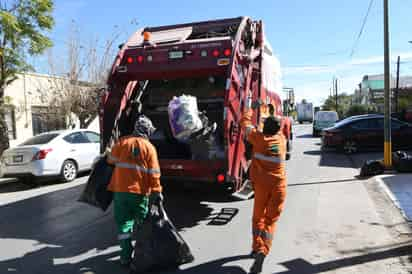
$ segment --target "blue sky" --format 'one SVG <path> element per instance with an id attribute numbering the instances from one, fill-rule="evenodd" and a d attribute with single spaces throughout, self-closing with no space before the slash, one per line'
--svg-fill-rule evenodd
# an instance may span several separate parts
<path id="1" fill-rule="evenodd" d="M 352 92 L 365 74 L 383 73 L 383 0 L 375 0 L 362 36 L 352 56 L 351 51 L 369 5 L 369 0 L 347 0 L 343 1 L 331 0 L 295 0 L 281 1 L 277 0 L 255 1 L 240 0 L 176 1 L 159 0 L 155 1 L 140 1 L 124 0 L 120 1 L 94 0 L 55 0 L 55 11 L 56 25 L 51 35 L 55 45 L 54 53 L 63 54 L 64 42 L 67 38 L 70 23 L 73 19 L 80 28 L 83 41 L 95 36 L 104 39 L 111 36 L 115 29 L 121 33 L 120 40 L 125 40 L 132 32 L 141 27 L 163 25 L 221 18 L 235 17 L 244 15 L 263 20 L 267 36 L 281 63 L 283 71 L 283 86 L 294 87 L 297 100 L 304 98 L 319 104 L 328 96 L 334 75 L 339 79 L 339 87 L 341 91 Z M 391 71 L 395 72 L 395 62 L 397 55 L 401 56 L 401 75 L 412 74 L 412 45 L 407 42 L 412 39 L 412 0 L 390 0 L 391 56 Z M 43 67 L 44 57 L 33 62 L 36 67 Z"/>

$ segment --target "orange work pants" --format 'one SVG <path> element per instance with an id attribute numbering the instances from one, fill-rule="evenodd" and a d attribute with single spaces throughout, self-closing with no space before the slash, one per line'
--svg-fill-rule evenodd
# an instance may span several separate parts
<path id="1" fill-rule="evenodd" d="M 286 179 L 280 179 L 271 177 L 270 181 L 259 178 L 259 181 L 255 181 L 251 178 L 254 185 L 254 205 L 252 225 L 253 225 L 253 245 L 252 247 L 255 252 L 262 253 L 266 255 L 268 254 L 272 245 L 272 241 L 277 222 L 283 209 L 286 195 Z"/>

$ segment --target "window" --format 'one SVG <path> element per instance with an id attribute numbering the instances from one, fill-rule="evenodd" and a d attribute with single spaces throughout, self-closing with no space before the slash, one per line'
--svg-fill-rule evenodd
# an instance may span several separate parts
<path id="1" fill-rule="evenodd" d="M 65 117 L 61 114 L 55 108 L 54 110 L 47 107 L 43 107 L 33 106 L 32 109 L 32 119 L 33 135 L 37 135 L 41 133 L 50 131 L 55 130 L 64 129 L 66 128 Z"/>
<path id="2" fill-rule="evenodd" d="M 41 134 L 31 138 L 25 141 L 24 143 L 20 144 L 20 146 L 29 145 L 40 145 L 49 143 L 52 140 L 60 134 L 56 133 L 52 133 L 50 134 Z"/>
<path id="3" fill-rule="evenodd" d="M 4 108 L 4 115 L 5 121 L 7 125 L 7 131 L 9 140 L 15 140 L 16 138 L 16 127 L 15 114 L 15 110 L 13 106 L 6 105 Z"/>
<path id="4" fill-rule="evenodd" d="M 364 119 L 364 120 L 357 121 L 353 123 L 351 127 L 355 129 L 368 129 L 372 128 L 372 124 L 368 119 Z"/>
<path id="5" fill-rule="evenodd" d="M 99 134 L 97 134 L 93 132 L 85 132 L 85 134 L 88 140 L 93 143 L 100 143 L 100 138 Z"/>
<path id="6" fill-rule="evenodd" d="M 393 119 L 391 121 L 391 129 L 393 129 L 398 130 L 402 128 L 403 124 L 400 122 Z"/>
<path id="7" fill-rule="evenodd" d="M 70 134 L 64 137 L 63 139 L 68 142 L 72 144 L 79 144 L 90 143 L 88 139 L 86 137 L 82 132 L 76 132 L 71 134 Z"/>

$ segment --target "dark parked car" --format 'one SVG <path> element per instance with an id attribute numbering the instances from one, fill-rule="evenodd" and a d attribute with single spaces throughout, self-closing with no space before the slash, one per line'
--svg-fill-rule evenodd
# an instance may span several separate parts
<path id="1" fill-rule="evenodd" d="M 359 150 L 384 147 L 384 115 L 361 115 L 347 118 L 337 123 L 332 127 L 325 129 L 322 134 L 322 148 L 334 147 L 348 154 L 354 153 Z M 391 119 L 392 139 L 392 144 L 394 149 L 396 149 L 412 147 L 412 125 L 393 118 Z"/>

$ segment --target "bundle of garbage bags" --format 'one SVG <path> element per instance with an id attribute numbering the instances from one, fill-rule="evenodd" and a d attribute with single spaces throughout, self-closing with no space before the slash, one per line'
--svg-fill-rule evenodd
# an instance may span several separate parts
<path id="1" fill-rule="evenodd" d="M 412 155 L 411 155 L 404 151 L 397 151 L 392 153 L 392 165 L 394 169 L 398 172 L 412 172 Z M 365 162 L 361 168 L 360 172 L 360 176 L 363 177 L 375 176 L 376 175 L 383 174 L 385 169 L 383 159 L 379 160 L 369 160 L 365 161 Z"/>
<path id="2" fill-rule="evenodd" d="M 92 170 L 85 187 L 78 201 L 88 204 L 101 209 L 101 210 L 106 211 L 110 205 L 112 201 L 113 197 L 113 193 L 107 189 L 111 179 L 114 168 L 114 166 L 107 163 L 105 155 L 98 159 L 94 164 Z"/>
<path id="3" fill-rule="evenodd" d="M 173 136 L 177 139 L 181 141 L 185 141 L 193 134 L 198 131 L 202 129 L 203 125 L 201 120 L 199 114 L 196 97 L 188 95 L 183 95 L 179 97 L 175 97 L 169 102 L 168 109 L 169 122 Z"/>
<path id="4" fill-rule="evenodd" d="M 142 225 L 136 228 L 135 226 L 133 238 L 136 240 L 135 245 L 133 259 L 131 265 L 131 273 L 135 274 L 140 273 L 146 273 L 147 271 L 160 270 L 174 268 L 180 265 L 192 262 L 194 258 L 188 245 L 179 233 L 167 215 L 162 202 L 151 203 L 148 216 Z"/>

